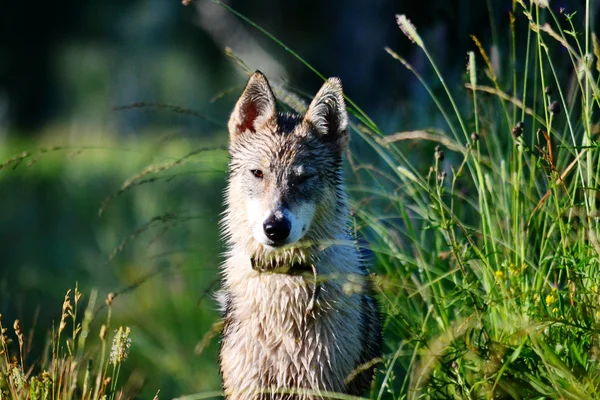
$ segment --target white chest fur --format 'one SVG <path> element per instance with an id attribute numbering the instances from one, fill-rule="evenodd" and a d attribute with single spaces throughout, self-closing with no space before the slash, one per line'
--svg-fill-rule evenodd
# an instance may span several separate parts
<path id="1" fill-rule="evenodd" d="M 315 286 L 313 280 L 309 277 L 280 274 L 259 273 L 252 270 L 248 258 L 234 257 L 227 261 L 224 288 L 228 294 L 229 308 L 222 342 L 221 359 L 225 391 L 233 398 L 254 398 L 258 390 L 283 390 L 294 387 L 317 391 L 321 390 L 344 391 L 346 379 L 357 365 L 360 356 L 361 342 L 361 295 L 343 290 L 347 279 L 338 276 L 330 280 L 322 276 L 321 288 L 313 310 L 309 307 Z"/>

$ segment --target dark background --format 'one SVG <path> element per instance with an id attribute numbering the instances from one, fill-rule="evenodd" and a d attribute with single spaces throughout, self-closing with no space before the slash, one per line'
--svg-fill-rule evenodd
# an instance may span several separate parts
<path id="1" fill-rule="evenodd" d="M 65 1 L 59 6 L 46 2 L 5 2 L 0 17 L 0 84 L 3 105 L 2 120 L 11 135 L 33 135 L 50 122 L 70 118 L 83 108 L 91 113 L 97 101 L 106 107 L 134 101 L 166 100 L 203 109 L 211 95 L 242 79 L 222 52 L 225 46 L 231 47 L 250 67 L 262 69 L 271 79 L 285 79 L 309 92 L 315 90 L 320 82 L 316 76 L 267 38 L 221 7 L 209 1 L 199 1 L 186 8 L 176 1 Z M 382 49 L 388 45 L 409 58 L 417 49 L 400 34 L 394 19 L 396 13 L 405 13 L 419 29 L 439 63 L 454 66 L 458 71 L 445 71 L 459 75 L 464 68 L 466 51 L 473 48 L 469 35 L 477 35 L 483 43 L 490 43 L 491 25 L 500 31 L 498 40 L 505 41 L 511 1 L 366 1 L 322 2 L 315 0 L 282 2 L 265 1 L 232 1 L 230 5 L 279 38 L 326 75 L 340 76 L 350 97 L 368 100 L 362 103 L 366 112 L 387 114 L 390 106 L 400 103 L 416 88 L 409 74 L 397 66 Z"/>

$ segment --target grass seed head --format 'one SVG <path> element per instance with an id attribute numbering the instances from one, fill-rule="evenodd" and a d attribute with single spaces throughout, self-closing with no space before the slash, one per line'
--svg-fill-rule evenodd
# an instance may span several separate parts
<path id="1" fill-rule="evenodd" d="M 62 332 L 66 327 L 67 325 L 66 320 L 69 314 L 63 313 L 61 317 L 61 320 L 59 326 L 59 333 L 63 333 Z"/>
<path id="2" fill-rule="evenodd" d="M 80 300 L 82 296 L 82 293 L 78 290 L 78 286 L 76 286 L 75 289 L 75 297 L 74 295 L 75 304 L 77 305 Z"/>
<path id="3" fill-rule="evenodd" d="M 549 105 L 548 109 L 551 113 L 555 114 L 559 114 L 560 112 L 560 105 L 558 101 L 554 101 Z"/>
<path id="4" fill-rule="evenodd" d="M 63 302 L 62 309 L 63 313 L 64 313 L 71 309 L 70 296 L 71 290 L 69 289 L 66 294 Z"/>
<path id="5" fill-rule="evenodd" d="M 20 322 L 18 319 L 14 321 L 13 327 L 15 331 L 15 332 L 18 336 L 21 332 Z"/>
<path id="6" fill-rule="evenodd" d="M 108 387 L 109 384 L 111 383 L 112 379 L 111 377 L 106 377 L 103 382 L 103 386 Z"/>
<path id="7" fill-rule="evenodd" d="M 549 6 L 549 0 L 532 0 L 532 2 L 538 6 L 538 7 L 543 8 L 548 8 Z"/>
<path id="8" fill-rule="evenodd" d="M 100 331 L 99 336 L 102 341 L 104 341 L 106 340 L 107 332 L 107 328 L 105 324 L 104 323 L 101 327 Z"/>
<path id="9" fill-rule="evenodd" d="M 424 45 L 422 40 L 418 34 L 415 27 L 407 17 L 403 14 L 397 14 L 396 17 L 396 21 L 399 27 L 402 31 L 411 41 L 419 46 L 419 47 L 424 48 Z"/>
<path id="10" fill-rule="evenodd" d="M 71 290 L 69 289 L 65 295 L 62 307 L 62 311 L 61 320 L 59 326 L 59 334 L 65 329 L 67 324 L 66 321 L 69 316 L 73 317 L 74 316 L 70 298 Z"/>
<path id="11" fill-rule="evenodd" d="M 113 301 L 115 297 L 115 294 L 111 292 L 107 296 L 106 302 L 107 306 L 111 306 Z"/>
<path id="12" fill-rule="evenodd" d="M 13 325 L 13 326 L 15 333 L 18 339 L 19 345 L 21 347 L 23 346 L 24 342 L 24 335 L 21 328 L 20 324 L 20 320 L 16 319 Z"/>
<path id="13" fill-rule="evenodd" d="M 110 362 L 114 365 L 122 363 L 127 359 L 129 351 L 131 344 L 131 339 L 129 338 L 130 332 L 130 328 L 128 327 L 124 328 L 120 326 L 115 335 L 111 349 L 110 358 Z"/>
<path id="14" fill-rule="evenodd" d="M 471 85 L 475 86 L 477 83 L 477 79 L 475 61 L 475 55 L 473 51 L 469 51 L 468 53 L 468 57 L 467 72 L 469 73 L 470 81 Z"/>

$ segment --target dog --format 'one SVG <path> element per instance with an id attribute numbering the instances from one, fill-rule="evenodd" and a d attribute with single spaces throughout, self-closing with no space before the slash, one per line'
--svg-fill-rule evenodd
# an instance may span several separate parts
<path id="1" fill-rule="evenodd" d="M 221 223 L 227 249 L 222 270 L 222 287 L 219 293 L 224 322 L 219 359 L 225 395 L 228 399 L 306 399 L 327 398 L 327 391 L 361 396 L 372 383 L 375 367 L 381 355 L 382 329 L 378 303 L 372 293 L 371 281 L 365 262 L 349 229 L 350 215 L 342 179 L 342 159 L 349 142 L 348 119 L 341 83 L 336 77 L 328 79 L 313 99 L 304 115 L 278 112 L 275 98 L 266 77 L 257 70 L 250 78 L 231 115 L 228 125 L 230 137 L 230 156 L 228 184 L 225 193 L 226 209 Z"/>

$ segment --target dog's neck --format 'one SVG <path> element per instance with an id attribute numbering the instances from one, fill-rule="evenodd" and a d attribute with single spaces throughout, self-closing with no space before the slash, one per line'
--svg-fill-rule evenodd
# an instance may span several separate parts
<path id="1" fill-rule="evenodd" d="M 263 273 L 277 274 L 294 275 L 301 275 L 307 277 L 312 277 L 312 284 L 313 286 L 311 299 L 307 306 L 306 311 L 307 314 L 313 310 L 321 290 L 321 285 L 318 280 L 318 273 L 315 261 L 312 257 L 308 257 L 308 260 L 304 261 L 297 259 L 293 261 L 285 261 L 278 258 L 269 258 L 266 260 L 259 260 L 251 256 L 250 261 L 253 270 Z"/>
<path id="2" fill-rule="evenodd" d="M 296 275 L 312 273 L 314 266 L 310 261 L 304 261 L 296 260 L 291 262 L 287 262 L 273 258 L 265 260 L 262 260 L 254 257 L 250 257 L 251 265 L 255 271 L 267 273 L 281 273 L 293 275 Z"/>
<path id="3" fill-rule="evenodd" d="M 313 266 L 318 262 L 322 253 L 318 247 L 306 241 L 292 245 L 276 249 L 271 249 L 255 241 L 250 247 L 245 247 L 244 251 L 250 259 L 251 263 L 252 269 L 258 272 L 268 272 L 279 273 L 296 274 L 303 271 L 311 271 Z"/>

